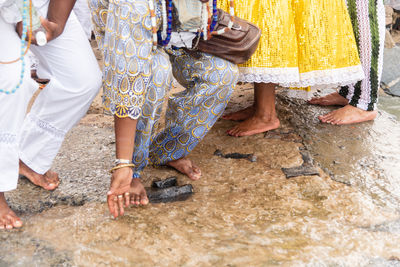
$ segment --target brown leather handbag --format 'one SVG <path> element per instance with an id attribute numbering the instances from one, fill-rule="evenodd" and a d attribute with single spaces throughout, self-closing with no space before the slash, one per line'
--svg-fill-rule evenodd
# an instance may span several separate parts
<path id="1" fill-rule="evenodd" d="M 238 64 L 244 63 L 249 60 L 256 50 L 257 49 L 261 34 L 261 29 L 249 22 L 238 17 L 234 16 L 234 23 L 232 28 L 219 35 L 212 35 L 210 39 L 206 40 L 200 38 L 193 41 L 197 44 L 198 41 L 197 48 L 199 51 L 211 54 L 227 60 L 233 63 Z M 215 27 L 215 31 L 222 29 L 227 27 L 231 19 L 231 15 L 223 10 L 218 9 L 218 19 Z M 196 49 L 196 44 L 194 46 Z"/>

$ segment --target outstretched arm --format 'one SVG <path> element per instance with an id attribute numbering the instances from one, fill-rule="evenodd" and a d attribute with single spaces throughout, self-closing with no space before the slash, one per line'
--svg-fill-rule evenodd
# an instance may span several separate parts
<path id="1" fill-rule="evenodd" d="M 107 201 L 110 212 L 115 218 L 124 214 L 124 206 L 129 206 L 130 199 L 129 192 L 133 174 L 132 168 L 121 168 L 114 171 L 111 178 L 110 190 L 107 194 Z M 132 160 L 133 154 L 137 120 L 134 120 L 130 118 L 121 118 L 114 116 L 115 137 L 116 143 L 116 155 L 117 159 L 121 159 Z"/>

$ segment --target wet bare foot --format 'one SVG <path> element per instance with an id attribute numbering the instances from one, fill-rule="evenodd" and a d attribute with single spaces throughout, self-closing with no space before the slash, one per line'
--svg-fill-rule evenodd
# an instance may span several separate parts
<path id="1" fill-rule="evenodd" d="M 346 106 L 339 109 L 333 111 L 325 115 L 317 117 L 319 118 L 321 122 L 326 123 L 337 125 L 353 124 L 367 121 L 374 120 L 375 119 L 377 115 L 377 111 L 365 111 L 350 105 L 346 105 Z"/>
<path id="2" fill-rule="evenodd" d="M 276 117 L 270 118 L 265 118 L 257 116 L 253 116 L 248 119 L 240 123 L 231 129 L 227 131 L 228 134 L 235 137 L 248 136 L 264 132 L 271 130 L 276 129 L 280 126 L 280 122 L 278 118 Z"/>
<path id="3" fill-rule="evenodd" d="M 52 171 L 48 171 L 43 175 L 37 173 L 30 168 L 24 163 L 20 160 L 19 165 L 19 173 L 24 176 L 34 184 L 43 188 L 47 190 L 52 190 L 56 189 L 59 185 L 60 181 L 59 182 L 58 174 Z"/>
<path id="4" fill-rule="evenodd" d="M 7 203 L 3 192 L 1 192 L 0 195 L 0 230 L 6 229 L 9 230 L 14 228 L 18 228 L 22 227 L 22 222 L 20 218 L 10 209 Z"/>
<path id="5" fill-rule="evenodd" d="M 223 119 L 227 120 L 240 121 L 245 120 L 249 118 L 254 114 L 254 111 L 255 109 L 253 105 L 246 108 L 236 112 L 225 115 L 222 116 Z"/>
<path id="6" fill-rule="evenodd" d="M 143 185 L 140 180 L 135 178 L 136 179 L 132 179 L 131 186 L 129 193 L 130 193 L 131 204 L 136 205 L 147 205 L 149 202 L 146 191 Z"/>
<path id="7" fill-rule="evenodd" d="M 336 92 L 322 97 L 315 97 L 308 101 L 309 104 L 325 106 L 335 105 L 344 106 L 348 105 L 348 100 L 339 94 L 339 93 Z"/>
<path id="8" fill-rule="evenodd" d="M 173 168 L 189 177 L 192 180 L 197 180 L 201 178 L 201 170 L 194 164 L 193 164 L 191 160 L 187 158 L 182 158 L 177 160 L 168 162 L 167 165 Z"/>

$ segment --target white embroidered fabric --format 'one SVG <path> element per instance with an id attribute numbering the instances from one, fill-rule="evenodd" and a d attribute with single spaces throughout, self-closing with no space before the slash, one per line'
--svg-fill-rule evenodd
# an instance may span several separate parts
<path id="1" fill-rule="evenodd" d="M 369 14 L 369 3 L 363 0 L 359 0 L 356 2 L 357 8 L 357 15 L 359 35 L 360 40 L 359 41 L 360 58 L 365 74 L 368 79 L 364 79 L 361 84 L 361 92 L 360 99 L 366 102 L 370 102 L 370 94 L 369 94 L 371 86 L 370 75 L 371 65 L 372 47 L 371 34 Z"/>
<path id="2" fill-rule="evenodd" d="M 67 132 L 59 129 L 58 129 L 49 123 L 45 121 L 38 118 L 38 117 L 31 115 L 33 114 L 28 114 L 26 118 L 26 125 L 28 125 L 28 127 L 32 129 L 33 128 L 40 131 L 40 132 L 49 134 L 58 139 L 59 139 L 63 140 L 66 133 Z"/>
<path id="3" fill-rule="evenodd" d="M 10 133 L 6 132 L 1 132 L 0 135 L 0 145 L 12 145 L 17 143 L 17 135 L 15 134 Z"/>

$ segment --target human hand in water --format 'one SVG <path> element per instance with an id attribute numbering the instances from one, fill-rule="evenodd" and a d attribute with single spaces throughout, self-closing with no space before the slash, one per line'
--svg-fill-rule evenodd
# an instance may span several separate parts
<path id="1" fill-rule="evenodd" d="M 130 193 L 129 193 L 132 180 L 133 171 L 131 168 L 125 167 L 126 168 L 121 168 L 114 171 L 111 178 L 110 188 L 107 194 L 107 202 L 110 213 L 116 218 L 120 215 L 124 215 L 124 207 L 128 207 L 130 204 Z"/>

